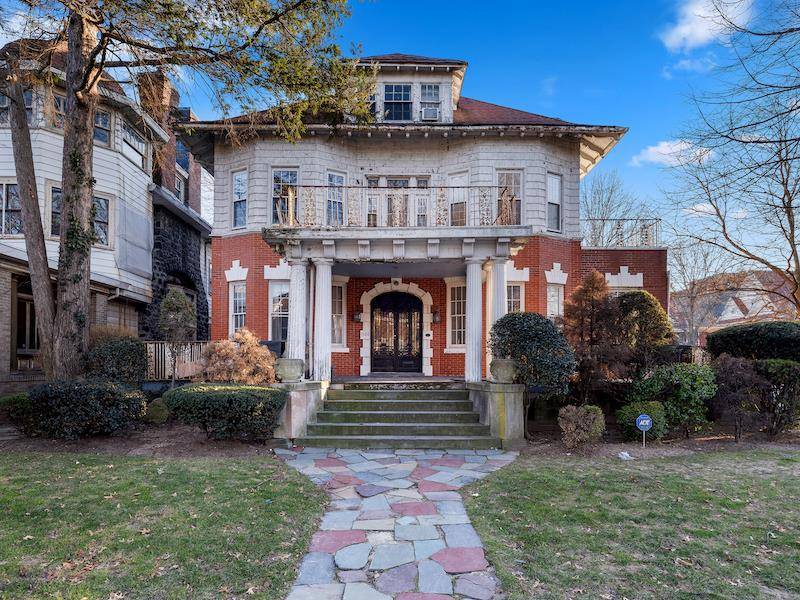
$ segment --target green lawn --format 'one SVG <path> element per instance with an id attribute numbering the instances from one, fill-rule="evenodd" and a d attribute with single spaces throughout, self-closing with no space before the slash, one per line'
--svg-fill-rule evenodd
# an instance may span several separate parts
<path id="1" fill-rule="evenodd" d="M 0 598 L 149 598 L 215 598 L 226 597 L 283 598 L 295 577 L 297 564 L 315 530 L 325 502 L 324 494 L 300 475 L 271 457 L 240 459 L 158 459 L 66 454 L 8 454 L 0 455 Z"/>
<path id="2" fill-rule="evenodd" d="M 511 599 L 548 598 L 677 598 L 684 597 L 749 598 L 800 598 L 800 452 L 725 452 L 694 455 L 690 457 L 623 462 L 615 459 L 526 457 L 465 490 L 468 511 Z"/>

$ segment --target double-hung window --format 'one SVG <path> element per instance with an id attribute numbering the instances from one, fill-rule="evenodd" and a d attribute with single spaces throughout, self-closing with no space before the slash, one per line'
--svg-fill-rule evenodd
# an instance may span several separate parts
<path id="1" fill-rule="evenodd" d="M 389 121 L 410 121 L 412 118 L 412 109 L 411 84 L 385 84 L 384 89 L 384 120 Z"/>
<path id="2" fill-rule="evenodd" d="M 547 175 L 547 230 L 559 233 L 562 229 L 562 176 L 557 174 L 549 173 Z"/>
<path id="3" fill-rule="evenodd" d="M 454 285 L 449 288 L 449 296 L 448 300 L 450 328 L 449 329 L 449 346 L 464 346 L 466 342 L 466 285 Z"/>
<path id="4" fill-rule="evenodd" d="M 336 173 L 328 173 L 327 178 L 327 201 L 326 222 L 328 226 L 342 226 L 344 223 L 344 207 L 345 179 L 344 175 Z"/>
<path id="5" fill-rule="evenodd" d="M 95 112 L 94 119 L 93 139 L 101 145 L 109 146 L 111 138 L 111 116 L 109 112 L 98 108 Z"/>
<path id="6" fill-rule="evenodd" d="M 563 316 L 564 306 L 564 285 L 556 284 L 547 284 L 547 317 L 553 320 L 555 320 Z"/>
<path id="7" fill-rule="evenodd" d="M 273 341 L 279 341 L 283 342 L 287 341 L 289 312 L 289 283 L 286 281 L 271 281 L 269 286 L 271 319 L 270 326 L 270 339 Z"/>
<path id="8" fill-rule="evenodd" d="M 440 88 L 439 84 L 421 84 L 420 91 L 420 107 L 421 119 L 427 121 L 438 121 L 440 117 L 439 113 L 440 103 Z"/>
<path id="9" fill-rule="evenodd" d="M 0 94 L 0 122 L 5 124 L 10 123 L 10 112 L 11 102 L 9 97 L 4 95 Z M 33 118 L 33 94 L 31 90 L 25 90 L 23 94 L 28 124 L 31 125 Z"/>
<path id="10" fill-rule="evenodd" d="M 231 284 L 231 334 L 236 332 L 245 327 L 246 321 L 246 282 L 237 282 Z"/>
<path id="11" fill-rule="evenodd" d="M 290 205 L 293 219 L 296 223 L 298 212 L 297 204 L 298 186 L 298 172 L 294 169 L 275 169 L 273 172 L 273 186 L 272 219 L 273 224 L 290 224 Z"/>
<path id="12" fill-rule="evenodd" d="M 366 227 L 378 227 L 378 214 L 379 192 L 379 180 L 376 178 L 367 178 L 367 186 L 370 191 L 367 193 L 366 206 Z"/>
<path id="13" fill-rule="evenodd" d="M 416 208 L 416 227 L 428 227 L 428 221 L 429 191 L 429 180 L 426 178 L 417 178 L 416 184 L 418 189 L 425 190 L 416 193 L 415 210 Z"/>
<path id="14" fill-rule="evenodd" d="M 146 166 L 146 154 L 147 144 L 143 136 L 138 133 L 129 123 L 123 122 L 122 128 L 123 130 L 123 139 L 122 150 L 123 154 L 143 170 Z"/>
<path id="15" fill-rule="evenodd" d="M 17 184 L 14 183 L 0 184 L 0 208 L 2 212 L 0 224 L 0 233 L 7 235 L 21 234 L 23 230 L 21 207 Z"/>
<path id="16" fill-rule="evenodd" d="M 66 111 L 66 97 L 59 94 L 53 94 L 53 105 L 52 126 L 59 128 L 63 128 L 64 126 Z"/>
<path id="17" fill-rule="evenodd" d="M 408 223 L 408 203 L 409 195 L 407 190 L 410 186 L 410 182 L 408 178 L 387 178 L 387 185 L 389 189 L 387 195 L 387 210 L 389 226 L 396 227 L 405 227 Z"/>
<path id="18" fill-rule="evenodd" d="M 95 196 L 93 199 L 93 227 L 95 238 L 95 243 L 105 246 L 109 246 L 109 199 Z M 55 237 L 60 236 L 61 223 L 62 195 L 62 189 L 53 187 L 51 190 L 51 235 Z"/>
<path id="19" fill-rule="evenodd" d="M 248 175 L 247 171 L 239 171 L 232 174 L 232 190 L 233 204 L 232 209 L 233 213 L 232 218 L 232 225 L 234 228 L 245 227 L 247 223 L 248 182 Z"/>
<path id="20" fill-rule="evenodd" d="M 523 311 L 522 300 L 522 288 L 521 284 L 507 284 L 507 313 L 521 312 Z"/>
<path id="21" fill-rule="evenodd" d="M 497 171 L 498 185 L 498 222 L 504 225 L 521 224 L 521 207 L 522 173 L 519 171 Z"/>
<path id="22" fill-rule="evenodd" d="M 331 342 L 333 346 L 345 346 L 345 285 L 341 283 L 334 283 L 332 287 L 331 308 L 332 306 L 332 319 Z"/>

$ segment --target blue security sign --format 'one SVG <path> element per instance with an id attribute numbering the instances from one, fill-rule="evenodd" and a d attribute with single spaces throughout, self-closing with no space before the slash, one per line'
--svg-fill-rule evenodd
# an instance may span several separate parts
<path id="1" fill-rule="evenodd" d="M 652 419 L 649 415 L 645 414 L 640 414 L 636 420 L 636 424 L 637 428 L 643 432 L 649 431 L 653 425 Z"/>

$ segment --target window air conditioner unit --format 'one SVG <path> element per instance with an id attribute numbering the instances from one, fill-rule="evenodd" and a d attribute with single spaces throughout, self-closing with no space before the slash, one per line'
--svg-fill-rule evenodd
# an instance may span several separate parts
<path id="1" fill-rule="evenodd" d="M 422 117 L 421 117 L 423 121 L 438 121 L 439 119 L 440 111 L 439 107 L 423 107 L 421 113 L 422 111 Z"/>

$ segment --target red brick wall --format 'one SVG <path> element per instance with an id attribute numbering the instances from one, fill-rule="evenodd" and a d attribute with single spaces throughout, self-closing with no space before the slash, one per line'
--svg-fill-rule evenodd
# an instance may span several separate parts
<path id="1" fill-rule="evenodd" d="M 513 259 L 516 269 L 529 268 L 531 276 L 525 286 L 525 310 L 546 313 L 546 280 L 544 272 L 553 269 L 553 263 L 560 263 L 562 271 L 568 274 L 565 296 L 569 296 L 585 274 L 594 268 L 603 273 L 618 273 L 620 265 L 627 265 L 632 273 L 644 273 L 644 286 L 667 307 L 668 287 L 665 250 L 614 249 L 582 250 L 579 242 L 542 236 L 531 239 Z M 212 340 L 228 337 L 228 284 L 224 274 L 234 260 L 239 260 L 242 267 L 249 268 L 247 280 L 247 327 L 263 339 L 268 338 L 268 281 L 263 278 L 263 266 L 276 266 L 280 259 L 264 242 L 258 233 L 250 233 L 224 238 L 212 238 Z M 440 313 L 440 323 L 432 323 L 433 374 L 439 376 L 462 376 L 464 371 L 464 354 L 445 354 L 447 303 L 444 279 L 403 278 L 404 283 L 415 283 L 433 297 L 433 310 Z M 334 352 L 332 358 L 334 373 L 338 375 L 359 375 L 361 362 L 361 324 L 353 321 L 353 315 L 361 310 L 361 295 L 382 281 L 388 282 L 390 278 L 351 278 L 347 285 L 346 321 L 348 353 Z M 488 333 L 486 318 L 484 285 L 482 316 L 484 331 Z M 481 360 L 485 364 L 485 352 Z"/>
<path id="2" fill-rule="evenodd" d="M 668 293 L 669 285 L 667 267 L 667 249 L 629 249 L 621 248 L 619 249 L 584 249 L 581 268 L 581 277 L 594 270 L 604 273 L 618 274 L 621 265 L 628 266 L 631 274 L 643 273 L 643 279 L 644 289 L 650 292 L 659 300 L 666 310 L 668 310 Z"/>
<path id="3" fill-rule="evenodd" d="M 274 266 L 278 264 L 280 258 L 263 240 L 257 232 L 222 238 L 212 237 L 212 275 L 211 279 L 212 299 L 212 313 L 211 340 L 228 338 L 228 310 L 229 290 L 224 271 L 230 269 L 233 260 L 239 260 L 242 267 L 248 268 L 246 295 L 246 327 L 252 331 L 262 339 L 268 339 L 268 281 L 264 279 L 264 265 Z"/>

